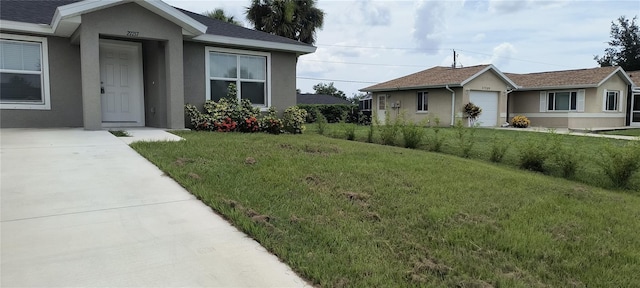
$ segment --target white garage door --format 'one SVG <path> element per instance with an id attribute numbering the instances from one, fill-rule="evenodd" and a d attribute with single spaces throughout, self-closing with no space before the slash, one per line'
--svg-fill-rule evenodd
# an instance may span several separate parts
<path id="1" fill-rule="evenodd" d="M 489 127 L 498 125 L 498 92 L 484 91 L 470 91 L 470 102 L 480 107 L 482 111 L 479 117 L 476 122 L 481 126 L 489 126 Z"/>

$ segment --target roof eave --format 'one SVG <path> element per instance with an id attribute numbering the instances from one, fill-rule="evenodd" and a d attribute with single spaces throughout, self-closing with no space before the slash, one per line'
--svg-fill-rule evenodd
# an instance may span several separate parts
<path id="1" fill-rule="evenodd" d="M 57 35 L 69 37 L 80 25 L 80 20 L 77 16 L 99 10 L 125 3 L 135 3 L 160 16 L 182 27 L 183 31 L 183 35 L 189 36 L 200 35 L 206 33 L 207 26 L 184 14 L 173 7 L 161 1 L 154 1 L 146 0 L 142 1 L 124 0 L 86 0 L 58 7 L 55 11 L 51 26 L 53 30 Z"/>
<path id="2" fill-rule="evenodd" d="M 490 64 L 489 65 L 480 71 L 476 73 L 467 79 L 463 81 L 460 85 L 463 86 L 470 82 L 487 71 L 492 70 L 504 81 L 508 83 L 511 87 L 515 89 L 519 87 L 517 84 L 504 74 L 500 71 L 494 66 L 494 65 Z"/>
<path id="3" fill-rule="evenodd" d="M 293 52 L 299 55 L 307 54 L 315 52 L 317 48 L 310 45 L 302 45 L 274 42 L 261 40 L 241 38 L 208 34 L 203 34 L 187 40 L 191 41 L 202 42 L 206 43 L 227 45 L 244 47 L 249 48 L 257 48 L 278 51 Z"/>
<path id="4" fill-rule="evenodd" d="M 38 24 L 23 22 L 14 21 L 6 20 L 0 20 L 0 30 L 4 32 L 4 31 L 9 32 L 17 32 L 30 33 L 42 35 L 52 35 L 54 34 L 53 30 L 50 25 L 44 24 Z"/>
<path id="5" fill-rule="evenodd" d="M 430 85 L 408 86 L 397 87 L 377 88 L 372 89 L 364 88 L 359 90 L 359 91 L 364 92 L 388 92 L 405 90 L 409 90 L 432 89 L 436 89 L 449 87 L 450 88 L 459 88 L 463 86 L 459 83 L 454 83 L 452 84 L 446 84 Z"/>
<path id="6" fill-rule="evenodd" d="M 612 77 L 613 77 L 613 75 L 617 74 L 621 75 L 623 79 L 627 84 L 628 85 L 634 85 L 634 83 L 631 79 L 625 72 L 621 67 L 619 67 L 616 69 L 601 81 L 598 83 L 598 87 L 599 86 L 603 84 Z"/>
<path id="7" fill-rule="evenodd" d="M 556 86 L 535 87 L 520 87 L 515 91 L 528 91 L 547 90 L 559 90 L 574 89 L 595 88 L 599 87 L 599 85 L 593 84 L 589 84 L 585 85 L 576 85 Z"/>

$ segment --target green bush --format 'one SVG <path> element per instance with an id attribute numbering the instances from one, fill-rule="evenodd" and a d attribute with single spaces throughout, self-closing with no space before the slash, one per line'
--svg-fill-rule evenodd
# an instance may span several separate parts
<path id="1" fill-rule="evenodd" d="M 338 123 L 344 121 L 348 123 L 358 123 L 358 116 L 360 111 L 357 105 L 347 104 L 297 104 L 298 107 L 307 111 L 306 122 L 309 123 L 313 123 L 317 121 L 318 115 L 320 112 L 326 118 L 328 123 Z"/>
<path id="2" fill-rule="evenodd" d="M 640 170 L 640 144 L 636 141 L 630 141 L 623 146 L 617 146 L 611 145 L 603 147 L 605 152 L 598 163 L 602 170 L 616 187 L 621 188 L 629 188 L 630 180 L 635 173 Z"/>
<path id="3" fill-rule="evenodd" d="M 277 116 L 277 112 L 275 108 L 274 107 L 270 107 L 267 113 L 260 121 L 261 129 L 266 132 L 271 134 L 275 134 L 275 135 L 283 133 L 283 126 L 282 122 Z"/>
<path id="4" fill-rule="evenodd" d="M 545 172 L 545 161 L 547 160 L 549 153 L 545 143 L 532 140 L 533 139 L 528 139 L 520 148 L 519 164 L 522 169 L 531 170 L 529 171 Z"/>
<path id="5" fill-rule="evenodd" d="M 399 128 L 399 121 L 397 117 L 393 121 L 389 112 L 387 110 L 385 117 L 385 121 L 384 125 L 379 125 L 380 135 L 381 141 L 383 145 L 395 145 Z"/>
<path id="6" fill-rule="evenodd" d="M 490 161 L 497 163 L 501 163 L 504 157 L 511 144 L 512 143 L 504 141 L 503 140 L 496 137 L 494 137 L 492 142 L 490 158 Z"/>
<path id="7" fill-rule="evenodd" d="M 461 156 L 465 158 L 469 158 L 474 144 L 475 144 L 475 138 L 476 126 L 468 127 L 470 128 L 465 127 L 461 119 L 458 119 L 455 124 L 454 128 L 458 137 L 458 145 L 460 150 Z"/>
<path id="8" fill-rule="evenodd" d="M 414 149 L 418 147 L 422 142 L 425 136 L 425 130 L 422 126 L 415 123 L 415 122 L 403 120 L 401 129 L 403 137 L 404 143 L 404 147 Z"/>
<path id="9" fill-rule="evenodd" d="M 327 121 L 323 114 L 319 113 L 318 112 L 316 122 L 317 124 L 318 132 L 320 135 L 324 135 L 325 131 L 326 133 L 327 125 Z"/>
<path id="10" fill-rule="evenodd" d="M 283 123 L 285 131 L 294 134 L 302 134 L 305 128 L 304 124 L 306 121 L 307 111 L 296 106 L 291 106 L 284 111 L 283 116 Z"/>
<path id="11" fill-rule="evenodd" d="M 355 136 L 356 124 L 350 123 L 342 123 L 342 124 L 346 139 L 349 140 L 355 140 Z"/>
<path id="12" fill-rule="evenodd" d="M 433 130 L 434 134 L 433 137 L 427 137 L 429 144 L 429 149 L 434 152 L 441 152 L 443 146 L 445 142 L 446 138 L 445 136 L 440 134 L 441 127 L 440 126 L 440 121 L 439 117 L 435 117 L 433 121 L 429 121 L 429 125 L 431 130 Z"/>

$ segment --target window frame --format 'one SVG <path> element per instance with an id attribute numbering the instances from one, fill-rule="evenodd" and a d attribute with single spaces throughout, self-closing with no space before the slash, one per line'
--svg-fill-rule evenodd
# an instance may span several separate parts
<path id="1" fill-rule="evenodd" d="M 620 102 L 621 98 L 620 95 L 621 95 L 620 91 L 616 90 L 605 90 L 604 97 L 604 104 L 603 111 L 606 112 L 618 112 L 620 109 Z M 609 93 L 615 93 L 615 105 L 614 109 L 609 109 Z"/>
<path id="2" fill-rule="evenodd" d="M 417 109 L 415 110 L 419 113 L 427 113 L 429 110 L 428 100 L 429 92 L 427 91 L 418 91 L 416 101 L 417 99 L 416 105 Z M 423 105 L 421 108 L 420 104 L 420 100 L 422 100 Z M 425 104 L 426 106 L 426 111 L 424 108 L 423 110 Z"/>
<path id="3" fill-rule="evenodd" d="M 546 110 L 552 112 L 569 112 L 573 111 L 577 112 L 578 110 L 578 91 L 576 90 L 566 90 L 562 91 L 559 91 L 547 92 L 547 105 Z M 563 110 L 556 109 L 555 104 L 555 98 L 558 92 L 559 93 L 565 93 L 563 92 L 569 93 L 569 100 L 568 105 L 569 109 Z M 575 103 L 575 108 L 571 108 L 573 103 Z M 575 101 L 572 101 L 572 99 L 575 95 Z M 553 109 L 550 109 L 551 105 L 553 105 Z"/>
<path id="4" fill-rule="evenodd" d="M 48 43 L 46 37 L 42 37 L 10 34 L 0 33 L 0 41 L 21 42 L 25 42 L 38 43 L 40 46 L 41 67 L 40 72 L 41 90 L 42 102 L 30 102 L 26 103 L 24 102 L 6 101 L 0 100 L 0 109 L 13 110 L 51 110 L 49 75 Z M 22 70 L 17 70 L 1 69 L 0 67 L 0 73 L 9 73 L 38 75 L 32 71 L 26 72 Z"/>
<path id="5" fill-rule="evenodd" d="M 223 48 L 206 46 L 205 49 L 205 83 L 206 89 L 205 100 L 211 100 L 211 80 L 235 81 L 236 83 L 238 93 L 237 98 L 242 100 L 241 82 L 246 82 L 265 83 L 265 105 L 252 103 L 253 107 L 259 107 L 262 112 L 268 111 L 268 108 L 272 106 L 271 91 L 271 53 L 265 52 L 247 50 Z M 266 57 L 266 69 L 265 80 L 247 79 L 242 80 L 240 70 L 240 65 L 237 66 L 238 72 L 235 78 L 211 77 L 210 74 L 211 63 L 210 58 L 211 53 L 218 53 L 234 55 L 237 57 L 237 62 L 240 56 L 251 56 Z"/>

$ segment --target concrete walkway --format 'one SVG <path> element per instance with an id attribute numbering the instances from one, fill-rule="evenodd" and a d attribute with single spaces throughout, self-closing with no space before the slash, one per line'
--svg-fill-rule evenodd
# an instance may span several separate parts
<path id="1" fill-rule="evenodd" d="M 533 132 L 549 133 L 554 132 L 560 134 L 565 134 L 579 136 L 591 137 L 606 138 L 624 140 L 640 140 L 640 137 L 629 136 L 621 135 L 614 135 L 595 133 L 587 132 L 578 130 L 574 131 L 566 128 L 552 128 L 554 129 L 537 127 L 521 128 L 505 128 L 501 127 L 499 128 L 494 128 L 494 129 L 518 131 Z"/>
<path id="2" fill-rule="evenodd" d="M 303 287 L 308 285 L 288 267 L 254 241 L 233 227 L 133 150 L 122 140 L 113 136 L 107 131 L 86 131 L 79 129 L 1 129 L 0 164 L 0 191 L 1 287 L 66 287 L 109 286 L 134 287 Z"/>

